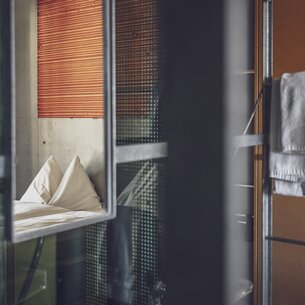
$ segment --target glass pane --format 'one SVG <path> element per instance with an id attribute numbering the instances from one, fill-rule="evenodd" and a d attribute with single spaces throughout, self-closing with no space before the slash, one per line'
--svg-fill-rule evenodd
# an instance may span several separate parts
<path id="1" fill-rule="evenodd" d="M 14 301 L 24 305 L 98 305 L 103 304 L 114 305 L 129 304 L 136 305 L 157 304 L 158 298 L 165 304 L 164 295 L 165 284 L 164 280 L 165 276 L 164 272 L 166 260 L 165 250 L 166 240 L 166 178 L 167 172 L 166 159 L 159 159 L 117 165 L 118 174 L 118 215 L 114 220 L 25 242 L 14 245 Z"/>
<path id="2" fill-rule="evenodd" d="M 229 171 L 228 180 L 231 184 L 228 190 L 228 199 L 226 207 L 227 235 L 227 244 L 228 286 L 229 304 L 238 304 L 249 305 L 253 304 L 253 285 L 254 279 L 253 270 L 254 262 L 253 257 L 254 245 L 253 241 L 254 193 L 255 188 L 254 169 L 254 148 L 238 148 L 231 145 L 227 160 Z M 226 49 L 228 62 L 226 79 L 228 86 L 227 94 L 228 110 L 227 114 L 228 122 L 227 126 L 228 138 L 231 139 L 230 144 L 234 143 L 232 139 L 243 134 L 251 116 L 255 99 L 254 94 L 255 82 L 254 59 L 254 47 L 255 35 L 254 31 L 255 19 L 255 1 L 249 0 L 228 1 L 228 8 L 226 30 Z M 253 121 L 246 134 L 254 134 L 254 126 Z"/>
<path id="3" fill-rule="evenodd" d="M 92 226 L 80 228 L 73 230 L 20 243 L 14 246 L 14 301 L 17 304 L 32 305 L 64 305 L 105 304 L 106 292 L 106 272 L 107 256 L 105 242 L 105 224 L 101 223 Z"/>
<path id="4" fill-rule="evenodd" d="M 15 304 L 37 304 L 55 305 L 56 303 L 56 247 L 56 236 L 52 236 L 28 241 L 18 244 L 14 245 L 14 298 Z"/>
<path id="5" fill-rule="evenodd" d="M 158 159 L 118 165 L 118 214 L 116 219 L 105 223 L 100 223 L 14 245 L 14 303 L 24 300 L 23 305 L 84 305 L 101 305 L 156 304 L 160 299 L 164 304 L 164 275 L 166 234 L 165 229 L 165 205 L 166 159 Z M 116 25 L 120 34 L 117 38 L 119 42 L 116 52 L 121 74 L 119 78 L 117 99 L 119 105 L 117 113 L 118 144 L 142 143 L 163 141 L 166 139 L 164 126 L 162 97 L 164 86 L 164 56 L 161 52 L 162 35 L 160 25 L 162 18 L 159 1 L 146 0 L 141 2 L 117 1 L 117 9 L 121 5 L 121 28 Z M 124 53 L 124 43 L 128 44 L 131 38 L 131 46 L 125 45 L 125 49 L 131 51 Z M 125 18 L 129 18 L 134 22 L 129 26 Z M 141 75 L 140 80 L 134 75 Z M 135 103 L 130 102 L 134 99 Z"/>
<path id="6" fill-rule="evenodd" d="M 114 175 L 113 170 L 110 174 L 107 168 L 113 166 L 114 158 L 105 153 L 112 145 L 113 127 L 108 125 L 110 107 L 105 107 L 108 111 L 104 112 L 104 94 L 108 89 L 112 72 L 104 73 L 104 67 L 108 54 L 104 54 L 104 40 L 110 39 L 109 35 L 110 29 L 103 26 L 104 20 L 109 14 L 109 6 L 102 1 L 85 1 L 81 0 L 71 1 L 16 0 L 12 6 L 14 19 L 14 50 L 12 50 L 15 62 L 13 74 L 12 89 L 15 94 L 13 102 L 12 129 L 12 179 L 13 189 L 12 193 L 14 217 L 14 231 L 13 242 L 19 242 L 103 221 L 113 216 L 113 194 L 105 193 L 110 189 L 109 185 L 112 181 L 109 176 Z"/>

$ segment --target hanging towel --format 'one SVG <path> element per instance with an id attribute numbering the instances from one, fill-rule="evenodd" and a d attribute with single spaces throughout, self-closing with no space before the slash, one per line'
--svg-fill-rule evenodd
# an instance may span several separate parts
<path id="1" fill-rule="evenodd" d="M 274 192 L 285 195 L 296 196 L 304 196 L 305 174 L 305 72 L 292 74 L 283 74 L 280 80 L 274 80 L 272 86 L 270 140 L 270 177 L 275 178 L 275 188 Z"/>
<path id="2" fill-rule="evenodd" d="M 305 186 L 305 182 L 294 182 L 279 180 L 275 180 L 274 187 L 274 193 L 283 195 L 288 196 L 292 196 L 303 197 L 304 195 Z"/>
<path id="3" fill-rule="evenodd" d="M 279 152 L 271 151 L 270 158 L 270 163 L 269 167 L 270 171 L 270 177 L 278 179 L 283 180 L 294 182 L 298 182 L 305 181 L 305 155 L 289 154 Z"/>
<path id="4" fill-rule="evenodd" d="M 281 97 L 280 101 L 281 121 L 281 135 L 282 151 L 285 152 L 290 153 L 294 152 L 304 154 L 305 152 L 305 72 L 300 72 L 291 74 L 286 73 L 282 75 L 280 87 Z"/>

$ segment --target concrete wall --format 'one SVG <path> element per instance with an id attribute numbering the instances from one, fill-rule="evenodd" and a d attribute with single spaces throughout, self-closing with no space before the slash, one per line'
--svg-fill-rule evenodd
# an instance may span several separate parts
<path id="1" fill-rule="evenodd" d="M 83 118 L 71 119 L 62 118 L 50 119 L 43 118 L 38 120 L 38 135 L 39 157 L 39 167 L 53 154 L 64 172 L 74 156 L 79 155 L 81 162 L 92 180 L 100 197 L 103 193 L 104 173 L 104 154 L 103 119 L 87 119 Z"/>
<path id="2" fill-rule="evenodd" d="M 15 20 L 16 38 L 15 42 L 16 46 L 16 186 L 17 198 L 22 195 L 38 170 L 38 139 L 37 116 L 37 38 L 37 11 L 36 0 L 16 0 L 15 5 Z"/>
<path id="3" fill-rule="evenodd" d="M 43 164 L 50 155 L 54 155 L 64 172 L 69 163 L 75 155 L 79 155 L 82 163 L 93 181 L 100 196 L 102 196 L 103 191 L 104 173 L 104 147 L 103 119 L 87 119 L 83 118 L 73 119 L 37 119 L 37 4 L 36 0 L 16 0 L 16 9 L 15 13 L 16 21 L 15 28 L 16 26 L 16 186 L 17 200 L 21 197 Z"/>

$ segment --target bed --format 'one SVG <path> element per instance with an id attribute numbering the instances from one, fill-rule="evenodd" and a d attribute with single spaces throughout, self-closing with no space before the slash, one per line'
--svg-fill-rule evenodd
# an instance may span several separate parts
<path id="1" fill-rule="evenodd" d="M 35 238 L 43 235 L 47 235 L 79 227 L 81 225 L 88 225 L 96 222 L 102 216 L 106 215 L 106 210 L 102 208 L 88 211 L 75 211 L 51 205 L 31 202 L 14 201 L 14 219 L 15 241 L 18 242 L 31 238 Z"/>

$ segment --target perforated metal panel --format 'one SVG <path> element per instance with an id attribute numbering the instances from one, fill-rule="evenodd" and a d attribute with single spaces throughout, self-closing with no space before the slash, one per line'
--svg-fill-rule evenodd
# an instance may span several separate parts
<path id="1" fill-rule="evenodd" d="M 106 223 L 100 223 L 86 227 L 86 273 L 84 276 L 84 280 L 86 280 L 86 304 L 91 305 L 102 305 L 106 304 L 107 286 L 107 268 L 106 270 L 107 262 L 106 233 L 106 229 L 107 227 Z"/>
<path id="2" fill-rule="evenodd" d="M 165 225 L 166 158 L 121 164 L 117 165 L 117 190 L 118 196 L 130 185 L 129 192 L 125 201 L 121 200 L 117 210 L 117 218 L 104 225 L 97 225 L 87 228 L 87 305 L 105 304 L 110 305 L 142 305 L 156 304 L 156 285 L 164 281 L 164 275 L 166 234 Z M 152 143 L 166 141 L 167 136 L 165 121 L 165 95 L 166 83 L 165 78 L 167 45 L 165 39 L 166 29 L 164 21 L 165 15 L 162 0 L 116 0 L 116 80 L 117 124 L 116 129 L 118 145 L 131 144 Z M 161 304 L 166 304 L 164 298 Z"/>
<path id="3" fill-rule="evenodd" d="M 163 1 L 155 0 L 138 0 L 132 1 L 116 0 L 116 77 L 117 81 L 116 88 L 117 92 L 116 96 L 117 106 L 117 134 L 118 144 L 126 144 L 164 141 L 165 135 L 163 108 L 164 92 L 165 90 L 166 48 L 164 18 L 164 11 L 161 5 Z"/>
<path id="4" fill-rule="evenodd" d="M 159 159 L 118 165 L 118 189 L 120 193 L 137 176 L 131 195 L 131 200 L 124 205 L 118 207 L 118 218 L 107 223 L 94 225 L 87 227 L 86 250 L 87 261 L 86 278 L 87 305 L 106 304 L 123 304 L 142 305 L 153 304 L 155 287 L 158 282 L 164 282 L 165 250 L 166 239 L 165 220 L 166 159 Z M 124 236 L 118 236 L 121 232 Z M 125 235 L 130 230 L 130 234 Z"/>
<path id="5" fill-rule="evenodd" d="M 166 108 L 165 102 L 166 80 L 165 76 L 167 52 L 165 17 L 165 12 L 162 1 L 156 0 L 138 0 L 132 1 L 116 0 L 116 63 L 117 93 L 116 97 L 117 105 L 117 145 L 166 141 L 167 135 L 165 122 Z M 156 284 L 163 280 L 163 272 L 165 260 L 165 207 L 166 159 L 119 164 L 117 168 L 117 180 L 118 195 L 126 187 L 129 181 L 136 180 L 130 202 L 126 203 L 131 211 L 130 219 L 131 225 L 131 243 L 132 287 L 131 299 L 129 304 L 154 304 L 154 289 Z"/>
<path id="6" fill-rule="evenodd" d="M 166 171 L 166 160 L 149 160 L 151 161 L 137 162 L 126 164 L 122 164 L 118 166 L 119 188 L 123 186 L 119 184 L 129 181 L 139 174 L 137 182 L 134 186 L 134 190 L 132 193 L 132 199 L 128 208 L 131 209 L 132 246 L 131 250 L 133 283 L 132 284 L 132 300 L 131 304 L 148 304 L 152 303 L 154 286 L 160 281 L 164 281 L 165 247 L 166 236 L 165 227 L 165 193 Z"/>

